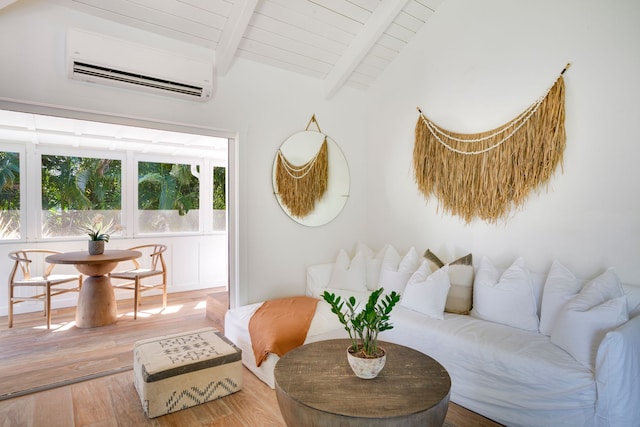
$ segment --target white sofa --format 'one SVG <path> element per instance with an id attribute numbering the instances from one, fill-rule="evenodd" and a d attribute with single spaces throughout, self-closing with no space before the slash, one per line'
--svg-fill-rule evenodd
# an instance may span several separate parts
<path id="1" fill-rule="evenodd" d="M 452 378 L 451 401 L 507 426 L 640 426 L 640 287 L 624 284 L 623 289 L 629 321 L 608 331 L 598 343 L 597 355 L 591 367 L 580 362 L 548 336 L 534 330 L 526 330 L 464 314 L 442 313 L 442 320 L 399 304 L 393 311 L 391 318 L 394 328 L 381 334 L 381 339 L 413 348 L 431 356 L 446 368 Z M 262 304 L 258 303 L 227 311 L 224 334 L 243 350 L 243 363 L 258 377 L 273 388 L 273 369 L 279 358 L 273 354 L 258 368 L 255 364 L 247 326 L 252 313 Z M 338 289 L 332 288 L 335 263 L 307 267 L 307 295 L 319 297 L 326 289 L 345 297 L 352 295 L 361 300 L 368 298 L 368 290 Z M 346 333 L 324 301 L 320 301 L 305 342 L 346 337 Z M 539 318 L 547 274 L 530 274 L 536 314 Z"/>

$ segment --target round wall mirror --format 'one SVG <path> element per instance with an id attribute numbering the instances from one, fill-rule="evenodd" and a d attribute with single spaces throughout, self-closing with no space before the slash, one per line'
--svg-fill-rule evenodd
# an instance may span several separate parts
<path id="1" fill-rule="evenodd" d="M 281 207 L 287 215 L 295 221 L 306 226 L 321 226 L 333 220 L 343 209 L 349 196 L 350 182 L 349 168 L 345 157 L 341 149 L 329 136 L 317 131 L 306 130 L 295 134 L 286 139 L 280 147 L 279 152 L 274 160 L 272 177 L 274 192 Z M 326 189 L 320 199 L 316 200 L 312 210 L 304 215 L 293 215 L 290 208 L 283 201 L 278 190 L 277 171 L 281 154 L 291 166 L 298 167 L 310 163 L 317 157 L 325 140 L 327 152 L 327 172 Z"/>

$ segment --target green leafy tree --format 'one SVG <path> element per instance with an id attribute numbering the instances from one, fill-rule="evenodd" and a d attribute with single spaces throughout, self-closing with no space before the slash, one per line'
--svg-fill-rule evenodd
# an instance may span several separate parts
<path id="1" fill-rule="evenodd" d="M 185 215 L 190 209 L 199 209 L 199 179 L 192 174 L 190 165 L 146 162 L 138 162 L 138 208 L 142 210 L 178 210 L 180 215 Z"/>
<path id="2" fill-rule="evenodd" d="M 226 210 L 226 167 L 213 167 L 213 209 L 218 210 Z"/>
<path id="3" fill-rule="evenodd" d="M 43 155 L 41 163 L 42 173 L 42 209 L 49 212 L 45 216 L 43 227 L 43 235 L 48 236 L 73 235 L 80 234 L 90 215 L 96 210 L 111 211 L 118 216 L 121 209 L 121 160 L 55 155 Z"/>
<path id="4" fill-rule="evenodd" d="M 90 159 L 94 160 L 83 166 L 76 176 L 76 186 L 90 202 L 93 210 L 119 210 L 121 207 L 121 166 L 120 161 L 109 159 Z"/>
<path id="5" fill-rule="evenodd" d="M 19 153 L 9 152 L 0 152 L 0 208 L 4 211 L 20 209 L 20 176 Z"/>
<path id="6" fill-rule="evenodd" d="M 19 219 L 20 199 L 20 174 L 19 153 L 11 152 L 4 152 L 0 151 L 0 239 L 20 238 L 20 223 Z"/>
<path id="7" fill-rule="evenodd" d="M 42 155 L 42 209 L 63 211 L 76 210 L 121 210 L 121 164 L 119 160 L 50 155 Z"/>

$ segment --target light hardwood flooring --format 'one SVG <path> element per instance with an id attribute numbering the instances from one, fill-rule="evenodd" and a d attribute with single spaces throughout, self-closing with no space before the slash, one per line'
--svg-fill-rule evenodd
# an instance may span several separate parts
<path id="1" fill-rule="evenodd" d="M 224 314 L 227 308 L 227 295 L 222 288 L 169 294 L 169 310 L 162 314 L 160 297 L 143 297 L 142 315 L 135 321 L 129 315 L 133 305 L 131 300 L 118 301 L 119 321 L 112 326 L 82 330 L 72 327 L 74 308 L 53 311 L 53 321 L 58 329 L 43 330 L 44 318 L 41 314 L 22 314 L 14 317 L 14 329 L 7 329 L 7 317 L 0 318 L 0 371 L 2 381 L 23 381 L 44 384 L 59 381 L 55 371 L 81 371 L 91 365 L 115 366 L 131 359 L 132 342 L 150 335 L 157 336 L 155 328 L 165 333 L 190 330 L 205 326 L 213 326 L 224 331 Z M 131 370 L 92 379 L 0 401 L 0 427 L 29 426 L 94 426 L 98 427 L 127 426 L 285 426 L 279 411 L 275 393 L 244 367 L 242 391 L 214 401 L 153 419 L 144 417 L 138 396 L 133 385 L 133 375 Z M 499 425 L 452 403 L 446 417 L 446 425 L 458 427 L 491 427 Z M 34 361 L 30 364 L 17 362 L 18 359 Z M 62 330 L 71 332 L 63 338 Z"/>

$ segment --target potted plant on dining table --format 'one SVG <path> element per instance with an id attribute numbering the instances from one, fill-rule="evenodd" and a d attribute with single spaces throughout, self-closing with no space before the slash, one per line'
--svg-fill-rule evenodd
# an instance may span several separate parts
<path id="1" fill-rule="evenodd" d="M 96 215 L 90 224 L 82 227 L 81 230 L 89 236 L 88 249 L 90 255 L 99 255 L 104 253 L 105 243 L 108 243 L 112 233 L 118 230 L 114 223 L 113 219 L 106 225 L 103 224 L 104 219 L 102 215 Z"/>
<path id="2" fill-rule="evenodd" d="M 380 332 L 394 328 L 390 321 L 390 314 L 395 305 L 400 301 L 400 295 L 394 291 L 380 299 L 384 291 L 383 287 L 379 288 L 371 293 L 365 306 L 362 310 L 358 310 L 359 305 L 353 295 L 344 302 L 341 297 L 327 291 L 322 294 L 323 298 L 331 307 L 331 311 L 336 315 L 348 333 L 351 343 L 347 350 L 347 357 L 350 365 L 356 375 L 361 378 L 368 379 L 375 378 L 382 369 L 386 361 L 386 351 L 378 345 L 378 337 Z"/>

